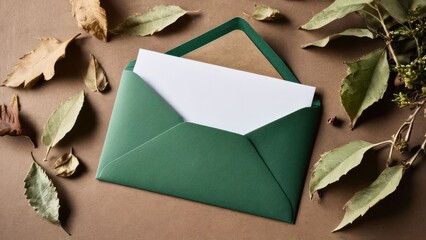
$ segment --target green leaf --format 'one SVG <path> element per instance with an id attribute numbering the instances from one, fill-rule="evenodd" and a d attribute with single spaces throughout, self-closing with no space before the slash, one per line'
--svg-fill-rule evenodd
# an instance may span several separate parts
<path id="1" fill-rule="evenodd" d="M 378 19 L 379 19 L 379 16 L 376 10 L 370 6 L 368 5 L 366 5 L 362 10 L 357 12 L 364 20 L 367 26 L 367 28 L 371 30 L 376 33 L 379 31 L 377 30 L 382 28 L 382 25 Z M 385 17 L 389 17 L 388 15 L 386 16 L 381 16 L 385 18 Z"/>
<path id="2" fill-rule="evenodd" d="M 60 105 L 52 114 L 49 118 L 44 128 L 42 136 L 42 141 L 45 146 L 47 146 L 47 150 L 46 155 L 44 160 L 47 160 L 47 157 L 51 148 L 55 146 L 73 127 L 79 114 L 84 102 L 84 91 L 81 92 L 70 98 L 65 102 Z"/>
<path id="3" fill-rule="evenodd" d="M 320 40 L 310 43 L 300 46 L 304 48 L 312 46 L 321 47 L 325 47 L 331 40 L 345 36 L 363 37 L 367 37 L 374 40 L 375 36 L 370 30 L 366 29 L 352 28 L 353 29 L 348 29 L 340 33 L 334 34 Z"/>
<path id="4" fill-rule="evenodd" d="M 44 171 L 34 160 L 31 165 L 30 169 L 24 181 L 25 183 L 25 195 L 28 200 L 30 204 L 38 215 L 52 223 L 60 225 L 59 216 L 59 208 L 60 208 L 58 196 L 56 189 L 52 182 Z"/>
<path id="5" fill-rule="evenodd" d="M 387 52 L 383 49 L 378 49 L 353 62 L 347 63 L 348 67 L 348 74 L 343 81 L 340 92 L 341 101 L 351 121 L 351 129 L 355 126 L 356 122 L 361 115 L 363 111 L 383 97 L 384 94 L 387 88 L 390 71 L 387 59 Z"/>
<path id="6" fill-rule="evenodd" d="M 334 149 L 321 155 L 320 160 L 314 165 L 314 169 L 312 172 L 309 185 L 310 197 L 312 199 L 314 193 L 319 190 L 324 188 L 330 184 L 335 182 L 339 180 L 342 176 L 347 174 L 351 170 L 360 164 L 365 153 L 370 149 L 382 143 L 374 144 L 363 141 L 354 141 L 340 147 Z"/>
<path id="7" fill-rule="evenodd" d="M 380 3 L 385 10 L 394 18 L 400 22 L 402 23 L 407 21 L 408 20 L 407 15 L 407 11 L 409 7 L 409 2 L 411 2 L 411 0 L 380 0 Z"/>
<path id="8" fill-rule="evenodd" d="M 309 22 L 301 26 L 302 29 L 309 30 L 317 29 L 322 27 L 337 19 L 339 19 L 345 16 L 350 13 L 363 9 L 366 4 L 374 1 L 372 0 L 354 0 L 350 1 L 346 0 L 336 0 L 328 7 L 317 14 L 313 16 Z"/>
<path id="9" fill-rule="evenodd" d="M 156 6 L 148 11 L 143 13 L 139 13 L 129 17 L 122 23 L 115 28 L 111 32 L 115 34 L 125 34 L 135 36 L 146 36 L 151 35 L 162 30 L 166 27 L 173 23 L 188 12 L 177 6 L 169 5 L 171 6 Z"/>
<path id="10" fill-rule="evenodd" d="M 387 167 L 372 184 L 368 187 L 358 192 L 345 204 L 344 208 L 346 212 L 342 221 L 333 231 L 337 231 L 351 223 L 359 217 L 364 215 L 369 209 L 375 205 L 380 201 L 395 191 L 400 182 L 404 172 L 404 165 L 397 165 L 392 167 Z"/>
<path id="11" fill-rule="evenodd" d="M 259 5 L 255 5 L 255 9 L 252 14 L 248 14 L 244 12 L 244 14 L 256 20 L 261 21 L 272 21 L 276 20 L 279 16 L 279 14 L 280 14 L 278 10 L 265 5 L 261 5 L 263 4 Z"/>
<path id="12" fill-rule="evenodd" d="M 380 3 L 383 8 L 394 18 L 400 23 L 404 23 L 409 20 L 408 19 L 408 15 L 409 11 L 414 10 L 418 7 L 426 7 L 426 1 L 424 0 L 380 0 Z"/>

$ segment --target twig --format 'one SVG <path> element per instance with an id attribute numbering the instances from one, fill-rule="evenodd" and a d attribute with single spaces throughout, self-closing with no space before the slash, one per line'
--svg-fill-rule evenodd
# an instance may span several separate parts
<path id="1" fill-rule="evenodd" d="M 379 24 L 381 20 L 376 16 L 373 14 L 367 11 L 362 9 L 362 10 L 359 11 L 365 13 L 369 15 L 379 22 Z"/>
<path id="2" fill-rule="evenodd" d="M 403 141 L 407 143 L 410 138 L 415 118 L 424 105 L 426 101 L 426 100 L 422 100 L 419 104 L 415 109 L 414 111 L 405 121 L 400 127 L 396 133 L 392 138 L 392 144 L 389 153 L 388 157 L 387 164 L 389 167 L 392 163 L 392 159 L 393 150 L 397 141 L 401 139 L 401 134 L 406 131 Z"/>
<path id="3" fill-rule="evenodd" d="M 394 59 L 397 68 L 398 66 L 399 68 L 399 63 L 397 59 L 396 55 L 393 48 L 391 44 L 391 37 L 389 31 L 388 31 L 381 13 L 380 10 L 376 4 L 372 5 L 368 4 L 374 9 L 375 9 L 378 14 L 380 22 L 384 31 L 386 35 L 386 43 L 387 47 L 392 59 Z"/>
<path id="4" fill-rule="evenodd" d="M 409 29 L 412 31 L 410 31 L 412 36 L 415 41 L 417 49 L 417 54 L 419 58 L 423 56 L 420 55 L 422 55 L 421 48 L 420 50 L 420 45 L 418 39 L 414 33 L 413 34 L 413 29 L 412 25 L 410 21 L 408 21 Z"/>
<path id="5" fill-rule="evenodd" d="M 406 169 L 407 168 L 411 167 L 414 162 L 417 158 L 421 151 L 425 151 L 426 141 L 426 139 L 425 139 L 418 150 L 417 150 L 415 154 L 410 157 L 410 158 L 406 160 L 404 165 L 405 165 Z"/>

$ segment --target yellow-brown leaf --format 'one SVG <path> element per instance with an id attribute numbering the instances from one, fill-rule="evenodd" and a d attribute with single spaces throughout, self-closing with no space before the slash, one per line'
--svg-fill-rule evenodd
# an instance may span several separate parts
<path id="1" fill-rule="evenodd" d="M 57 159 L 53 167 L 57 170 L 56 171 L 57 176 L 64 177 L 68 177 L 74 174 L 79 163 L 78 159 L 72 154 L 72 150 L 71 149 L 70 153 L 66 153 L 62 155 L 59 159 Z"/>
<path id="2" fill-rule="evenodd" d="M 105 10 L 100 6 L 100 0 L 70 0 L 72 7 L 72 14 L 76 19 L 78 23 L 78 26 L 82 28 L 92 35 L 96 38 L 103 41 L 107 42 L 107 22 Z"/>
<path id="3" fill-rule="evenodd" d="M 57 61 L 65 57 L 65 51 L 70 42 L 74 40 L 79 34 L 61 43 L 58 39 L 47 37 L 40 38 L 41 43 L 39 47 L 24 55 L 14 67 L 11 73 L 9 73 L 7 79 L 3 83 L 4 86 L 13 87 L 18 87 L 31 88 L 43 76 L 46 81 L 52 79 L 55 73 L 55 69 L 54 68 Z"/>
<path id="4" fill-rule="evenodd" d="M 86 74 L 84 78 L 84 81 L 87 87 L 92 91 L 96 92 L 100 92 L 104 90 L 108 84 L 106 76 L 104 71 L 100 65 L 99 64 L 96 58 L 91 54 L 90 56 L 90 60 L 88 68 Z"/>

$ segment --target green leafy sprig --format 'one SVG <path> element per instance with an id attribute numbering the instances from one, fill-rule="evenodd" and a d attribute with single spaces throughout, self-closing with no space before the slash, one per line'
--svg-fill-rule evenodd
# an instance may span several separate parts
<path id="1" fill-rule="evenodd" d="M 351 128 L 354 128 L 356 123 L 363 111 L 381 99 L 388 88 L 388 84 L 391 76 L 396 75 L 395 80 L 396 89 L 393 100 L 399 107 L 408 107 L 413 110 L 411 114 L 390 139 L 379 143 L 371 143 L 363 141 L 354 141 L 325 153 L 315 165 L 311 175 L 310 184 L 310 198 L 316 192 L 339 180 L 343 176 L 359 165 L 364 157 L 365 152 L 373 150 L 378 146 L 389 146 L 389 152 L 385 169 L 371 185 L 355 194 L 344 206 L 346 212 L 342 221 L 334 231 L 339 230 L 365 214 L 370 208 L 396 190 L 404 174 L 425 150 L 426 138 L 417 150 L 403 160 L 397 161 L 393 159 L 394 150 L 398 150 L 402 155 L 410 151 L 409 142 L 413 127 L 414 120 L 426 102 L 426 7 L 426 0 L 336 0 L 331 5 L 316 15 L 307 23 L 300 27 L 304 30 L 311 30 L 320 28 L 335 20 L 354 12 L 358 14 L 365 20 L 366 28 L 356 29 L 349 29 L 312 43 L 303 45 L 302 47 L 314 46 L 319 47 L 324 47 L 332 40 L 339 37 L 349 36 L 375 38 L 383 40 L 384 46 L 365 55 L 356 61 L 347 63 L 348 67 L 348 74 L 343 80 L 340 91 L 341 102 L 351 122 Z"/>

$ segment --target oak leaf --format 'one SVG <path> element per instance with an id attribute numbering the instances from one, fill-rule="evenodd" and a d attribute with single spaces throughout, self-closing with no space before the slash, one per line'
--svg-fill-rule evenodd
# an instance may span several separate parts
<path id="1" fill-rule="evenodd" d="M 107 22 L 105 10 L 100 6 L 100 0 L 70 0 L 72 7 L 72 14 L 76 19 L 78 23 L 78 26 L 82 28 L 96 38 L 103 41 L 107 42 Z"/>
<path id="2" fill-rule="evenodd" d="M 81 92 L 73 96 L 59 106 L 52 114 L 49 118 L 43 130 L 42 139 L 42 143 L 47 147 L 47 151 L 44 160 L 46 161 L 51 148 L 55 146 L 73 127 L 76 121 L 84 102 L 84 91 Z"/>
<path id="3" fill-rule="evenodd" d="M 70 42 L 74 40 L 74 39 L 81 34 L 78 34 L 64 42 L 61 42 L 57 39 L 49 37 L 44 37 L 40 38 L 41 44 L 34 50 L 24 55 L 14 67 L 11 73 L 8 74 L 7 78 L 2 85 L 10 87 L 18 87 L 31 88 L 43 76 L 46 81 L 52 79 L 55 73 L 55 69 L 54 68 L 57 61 L 65 57 L 65 51 Z"/>
<path id="4" fill-rule="evenodd" d="M 86 74 L 84 78 L 84 81 L 86 85 L 91 91 L 98 92 L 104 91 L 108 84 L 106 76 L 104 71 L 100 65 L 99 64 L 96 58 L 91 54 L 90 56 L 90 60 L 88 68 Z"/>
<path id="5" fill-rule="evenodd" d="M 189 12 L 177 6 L 172 5 L 168 6 L 160 5 L 161 6 L 156 6 L 146 12 L 133 15 L 124 20 L 125 21 L 110 31 L 114 34 L 125 34 L 135 36 L 146 36 L 151 35 L 162 30 L 176 21 L 181 17 Z"/>
<path id="6" fill-rule="evenodd" d="M 75 173 L 77 166 L 78 168 L 79 163 L 78 158 L 73 155 L 72 150 L 68 153 L 63 154 L 59 159 L 57 159 L 53 167 L 54 167 L 56 171 L 56 175 L 62 177 L 69 177 Z"/>

